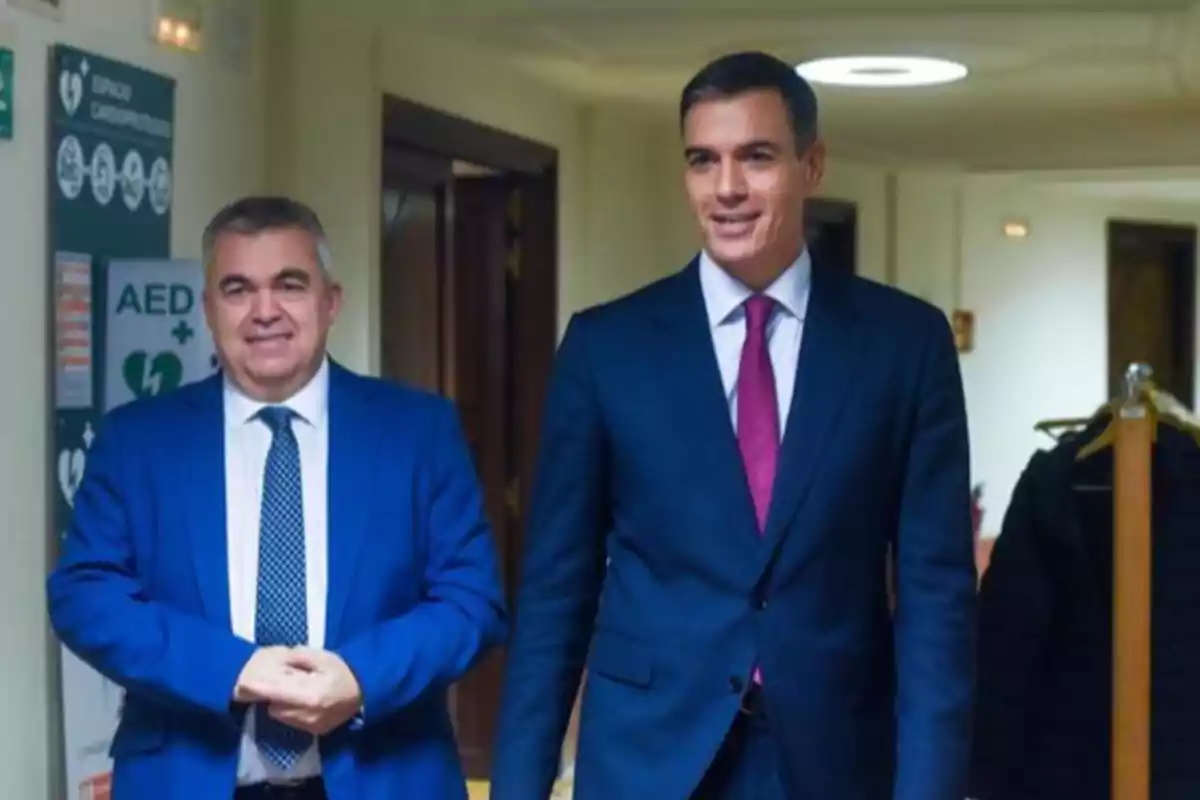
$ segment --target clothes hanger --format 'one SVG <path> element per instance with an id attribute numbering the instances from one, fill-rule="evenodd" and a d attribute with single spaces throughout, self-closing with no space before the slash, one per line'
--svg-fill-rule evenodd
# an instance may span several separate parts
<path id="1" fill-rule="evenodd" d="M 1115 436 L 1118 412 L 1122 407 L 1132 403 L 1144 405 L 1152 423 L 1152 441 L 1157 441 L 1157 428 L 1160 422 L 1189 435 L 1200 447 L 1200 420 L 1168 392 L 1155 386 L 1152 380 L 1152 369 L 1146 364 L 1133 364 L 1126 373 L 1126 396 L 1107 402 L 1091 419 L 1095 420 L 1105 414 L 1111 415 L 1110 421 L 1100 433 L 1077 452 L 1076 460 L 1081 461 L 1112 446 Z"/>
<path id="2" fill-rule="evenodd" d="M 1086 427 L 1096 421 L 1103 412 L 1107 411 L 1109 404 L 1105 404 L 1096 414 L 1091 417 L 1061 418 L 1042 420 L 1034 424 L 1034 430 L 1048 435 L 1057 441 L 1071 433 Z"/>
<path id="3" fill-rule="evenodd" d="M 1041 420 L 1034 425 L 1034 430 L 1046 434 L 1060 444 L 1065 440 L 1072 437 L 1087 435 L 1088 431 L 1094 429 L 1104 421 L 1112 413 L 1113 403 L 1105 403 L 1090 417 L 1057 418 Z M 1073 483 L 1072 488 L 1077 491 L 1092 492 L 1112 492 L 1112 484 L 1083 484 Z"/>

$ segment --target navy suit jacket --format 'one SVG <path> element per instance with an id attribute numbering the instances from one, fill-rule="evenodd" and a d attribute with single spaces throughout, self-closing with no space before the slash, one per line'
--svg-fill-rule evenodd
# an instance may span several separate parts
<path id="1" fill-rule="evenodd" d="M 765 535 L 759 536 L 693 262 L 689 267 L 631 295 L 573 316 L 560 348 L 545 411 L 542 447 L 508 658 L 493 777 L 492 800 L 544 800 L 554 779 L 561 741 L 583 669 L 587 671 L 575 774 L 575 800 L 688 797 L 699 782 L 734 720 L 753 665 L 761 664 L 767 713 L 780 748 L 788 797 L 828 800 L 962 800 L 965 796 L 973 682 L 975 571 L 970 510 L 968 437 L 958 359 L 947 320 L 937 308 L 893 289 L 816 264 L 796 379 Z M 892 616 L 885 581 L 887 553 L 894 548 L 898 600 Z"/>
<path id="2" fill-rule="evenodd" d="M 328 579 L 327 648 L 339 654 L 358 678 L 364 696 L 364 714 L 319 740 L 324 775 L 331 797 L 395 797 L 466 798 L 465 784 L 445 703 L 445 689 L 505 635 L 506 623 L 495 555 L 472 461 L 453 406 L 443 399 L 351 373 L 331 364 L 329 394 Z M 48 582 L 49 615 L 60 640 L 84 661 L 127 691 L 113 745 L 114 796 L 120 800 L 232 798 L 245 707 L 231 702 L 234 685 L 255 646 L 231 633 L 226 536 L 222 383 L 219 375 L 153 399 L 135 402 L 107 414 L 89 457 L 60 562 Z"/>

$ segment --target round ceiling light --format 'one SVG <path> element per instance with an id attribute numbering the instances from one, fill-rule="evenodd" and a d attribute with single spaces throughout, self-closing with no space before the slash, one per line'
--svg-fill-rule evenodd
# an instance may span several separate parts
<path id="1" fill-rule="evenodd" d="M 961 80 L 967 76 L 968 70 L 964 65 L 941 59 L 922 57 L 877 56 L 852 56 L 820 59 L 803 63 L 797 67 L 797 72 L 808 81 L 821 84 L 862 87 L 906 87 L 944 84 Z"/>

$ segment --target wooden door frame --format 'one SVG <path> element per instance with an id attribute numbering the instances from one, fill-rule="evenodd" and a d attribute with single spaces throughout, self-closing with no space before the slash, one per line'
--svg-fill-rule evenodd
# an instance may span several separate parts
<path id="1" fill-rule="evenodd" d="M 494 169 L 536 175 L 557 167 L 558 154 L 554 147 L 393 95 L 385 94 L 383 98 L 383 136 L 385 148 L 388 143 L 425 151 L 453 159 L 467 161 Z"/>
<path id="2" fill-rule="evenodd" d="M 544 219 L 549 227 L 522 245 L 519 282 L 513 299 L 522 323 L 515 328 L 513 348 L 521 355 L 510 364 L 515 396 L 513 403 L 513 447 L 516 454 L 519 485 L 516 503 L 526 509 L 536 463 L 542 406 L 558 341 L 558 153 L 553 147 L 386 93 L 382 100 L 382 139 L 381 180 L 386 187 L 388 174 L 413 176 L 403 152 L 418 151 L 444 160 L 467 162 L 509 174 L 515 180 L 531 218 Z M 501 567 L 510 613 L 513 607 L 523 546 L 523 530 L 513 525 Z M 490 752 L 464 759 L 468 777 L 486 779 L 489 770 L 478 762 L 490 762 Z M 439 293 L 454 285 L 454 273 L 441 276 Z M 455 396 L 452 381 L 443 380 L 451 397 Z M 452 335 L 454 320 L 449 319 L 446 334 Z M 448 218 L 453 219 L 452 201 L 449 197 Z M 448 246 L 447 237 L 439 236 L 439 244 Z M 445 263 L 453 270 L 452 253 Z M 454 305 L 452 301 L 441 304 L 445 310 Z M 451 353 L 455 345 L 444 337 Z"/>
<path id="3" fill-rule="evenodd" d="M 1191 409 L 1195 401 L 1196 313 L 1197 258 L 1200 254 L 1200 234 L 1195 224 L 1115 217 L 1106 220 L 1106 332 L 1111 332 L 1115 324 L 1111 294 L 1112 290 L 1118 239 L 1123 236 L 1137 236 L 1152 237 L 1169 246 L 1181 248 L 1189 254 L 1187 262 L 1173 267 L 1183 274 L 1175 276 L 1182 284 L 1181 312 L 1175 333 L 1186 356 L 1183 360 L 1187 387 L 1178 400 Z M 1123 375 L 1112 375 L 1111 355 L 1107 355 L 1108 387 L 1119 386 Z M 1110 338 L 1108 348 L 1112 347 Z"/>
<path id="4" fill-rule="evenodd" d="M 530 388 L 520 405 L 519 419 L 536 423 L 519 432 L 522 463 L 521 506 L 526 507 L 536 454 L 537 428 L 536 421 L 540 421 L 542 394 L 549 377 L 557 347 L 558 331 L 558 152 L 551 146 L 394 95 L 383 94 L 381 171 L 386 174 L 392 164 L 395 148 L 417 150 L 445 159 L 466 161 L 482 166 L 520 175 L 542 204 L 548 204 L 552 225 L 545 244 L 549 252 L 537 254 L 523 270 L 523 283 L 528 291 L 524 299 L 537 306 L 539 313 L 549 308 L 553 323 L 549 330 L 528 332 L 520 344 L 522 356 L 522 386 Z M 507 575 L 515 575 L 517 564 L 505 564 Z"/>

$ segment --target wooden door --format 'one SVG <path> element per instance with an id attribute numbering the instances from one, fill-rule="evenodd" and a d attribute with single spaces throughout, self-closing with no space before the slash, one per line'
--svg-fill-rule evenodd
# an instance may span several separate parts
<path id="1" fill-rule="evenodd" d="M 1108 304 L 1109 308 L 1109 396 L 1117 396 L 1122 392 L 1124 371 L 1131 362 L 1146 362 L 1153 368 L 1155 381 L 1189 408 L 1193 406 L 1196 232 L 1194 228 L 1115 222 L 1109 226 Z"/>
<path id="2" fill-rule="evenodd" d="M 453 234 L 455 256 L 452 283 L 453 326 L 454 394 L 482 484 L 485 506 L 502 560 L 507 559 L 514 526 L 508 500 L 513 461 L 510 312 L 510 267 L 511 237 L 506 213 L 511 182 L 503 177 L 456 178 L 453 188 L 454 221 Z M 469 776 L 482 777 L 489 774 L 494 727 L 498 711 L 502 664 L 501 652 L 495 650 L 456 686 L 455 717 L 460 753 Z"/>
<path id="3" fill-rule="evenodd" d="M 454 395 L 480 474 L 487 513 L 495 536 L 508 606 L 514 612 L 522 552 L 523 514 L 536 463 L 542 406 L 556 341 L 556 178 L 552 169 L 543 173 L 456 178 L 452 190 L 453 254 L 451 289 Z M 504 651 L 498 648 L 456 687 L 455 714 L 460 751 L 469 777 L 488 778 L 503 677 Z"/>
<path id="4" fill-rule="evenodd" d="M 384 376 L 445 394 L 455 401 L 480 479 L 487 516 L 492 527 L 509 607 L 514 605 L 521 557 L 522 511 L 535 466 L 543 395 L 556 344 L 556 284 L 554 272 L 556 244 L 556 181 L 552 170 L 540 175 L 453 176 L 450 165 L 411 154 L 389 159 L 392 168 L 384 189 L 381 294 L 382 363 Z M 503 650 L 497 649 L 451 689 L 450 704 L 464 767 L 471 778 L 488 777 L 502 682 Z"/>
<path id="5" fill-rule="evenodd" d="M 508 604 L 512 612 L 520 564 L 522 514 L 534 471 L 543 398 L 557 342 L 557 153 L 550 147 L 400 98 L 383 97 L 383 184 L 386 190 L 403 189 L 403 196 L 385 194 L 385 238 L 383 256 L 381 331 L 384 375 L 437 390 L 455 399 L 480 477 L 489 520 L 494 530 Z M 452 688 L 449 699 L 463 764 L 470 778 L 489 778 L 495 720 L 499 705 L 504 655 L 501 647 Z M 395 219 L 394 210 L 402 199 L 405 214 Z M 470 178 L 455 169 L 469 163 Z"/>

